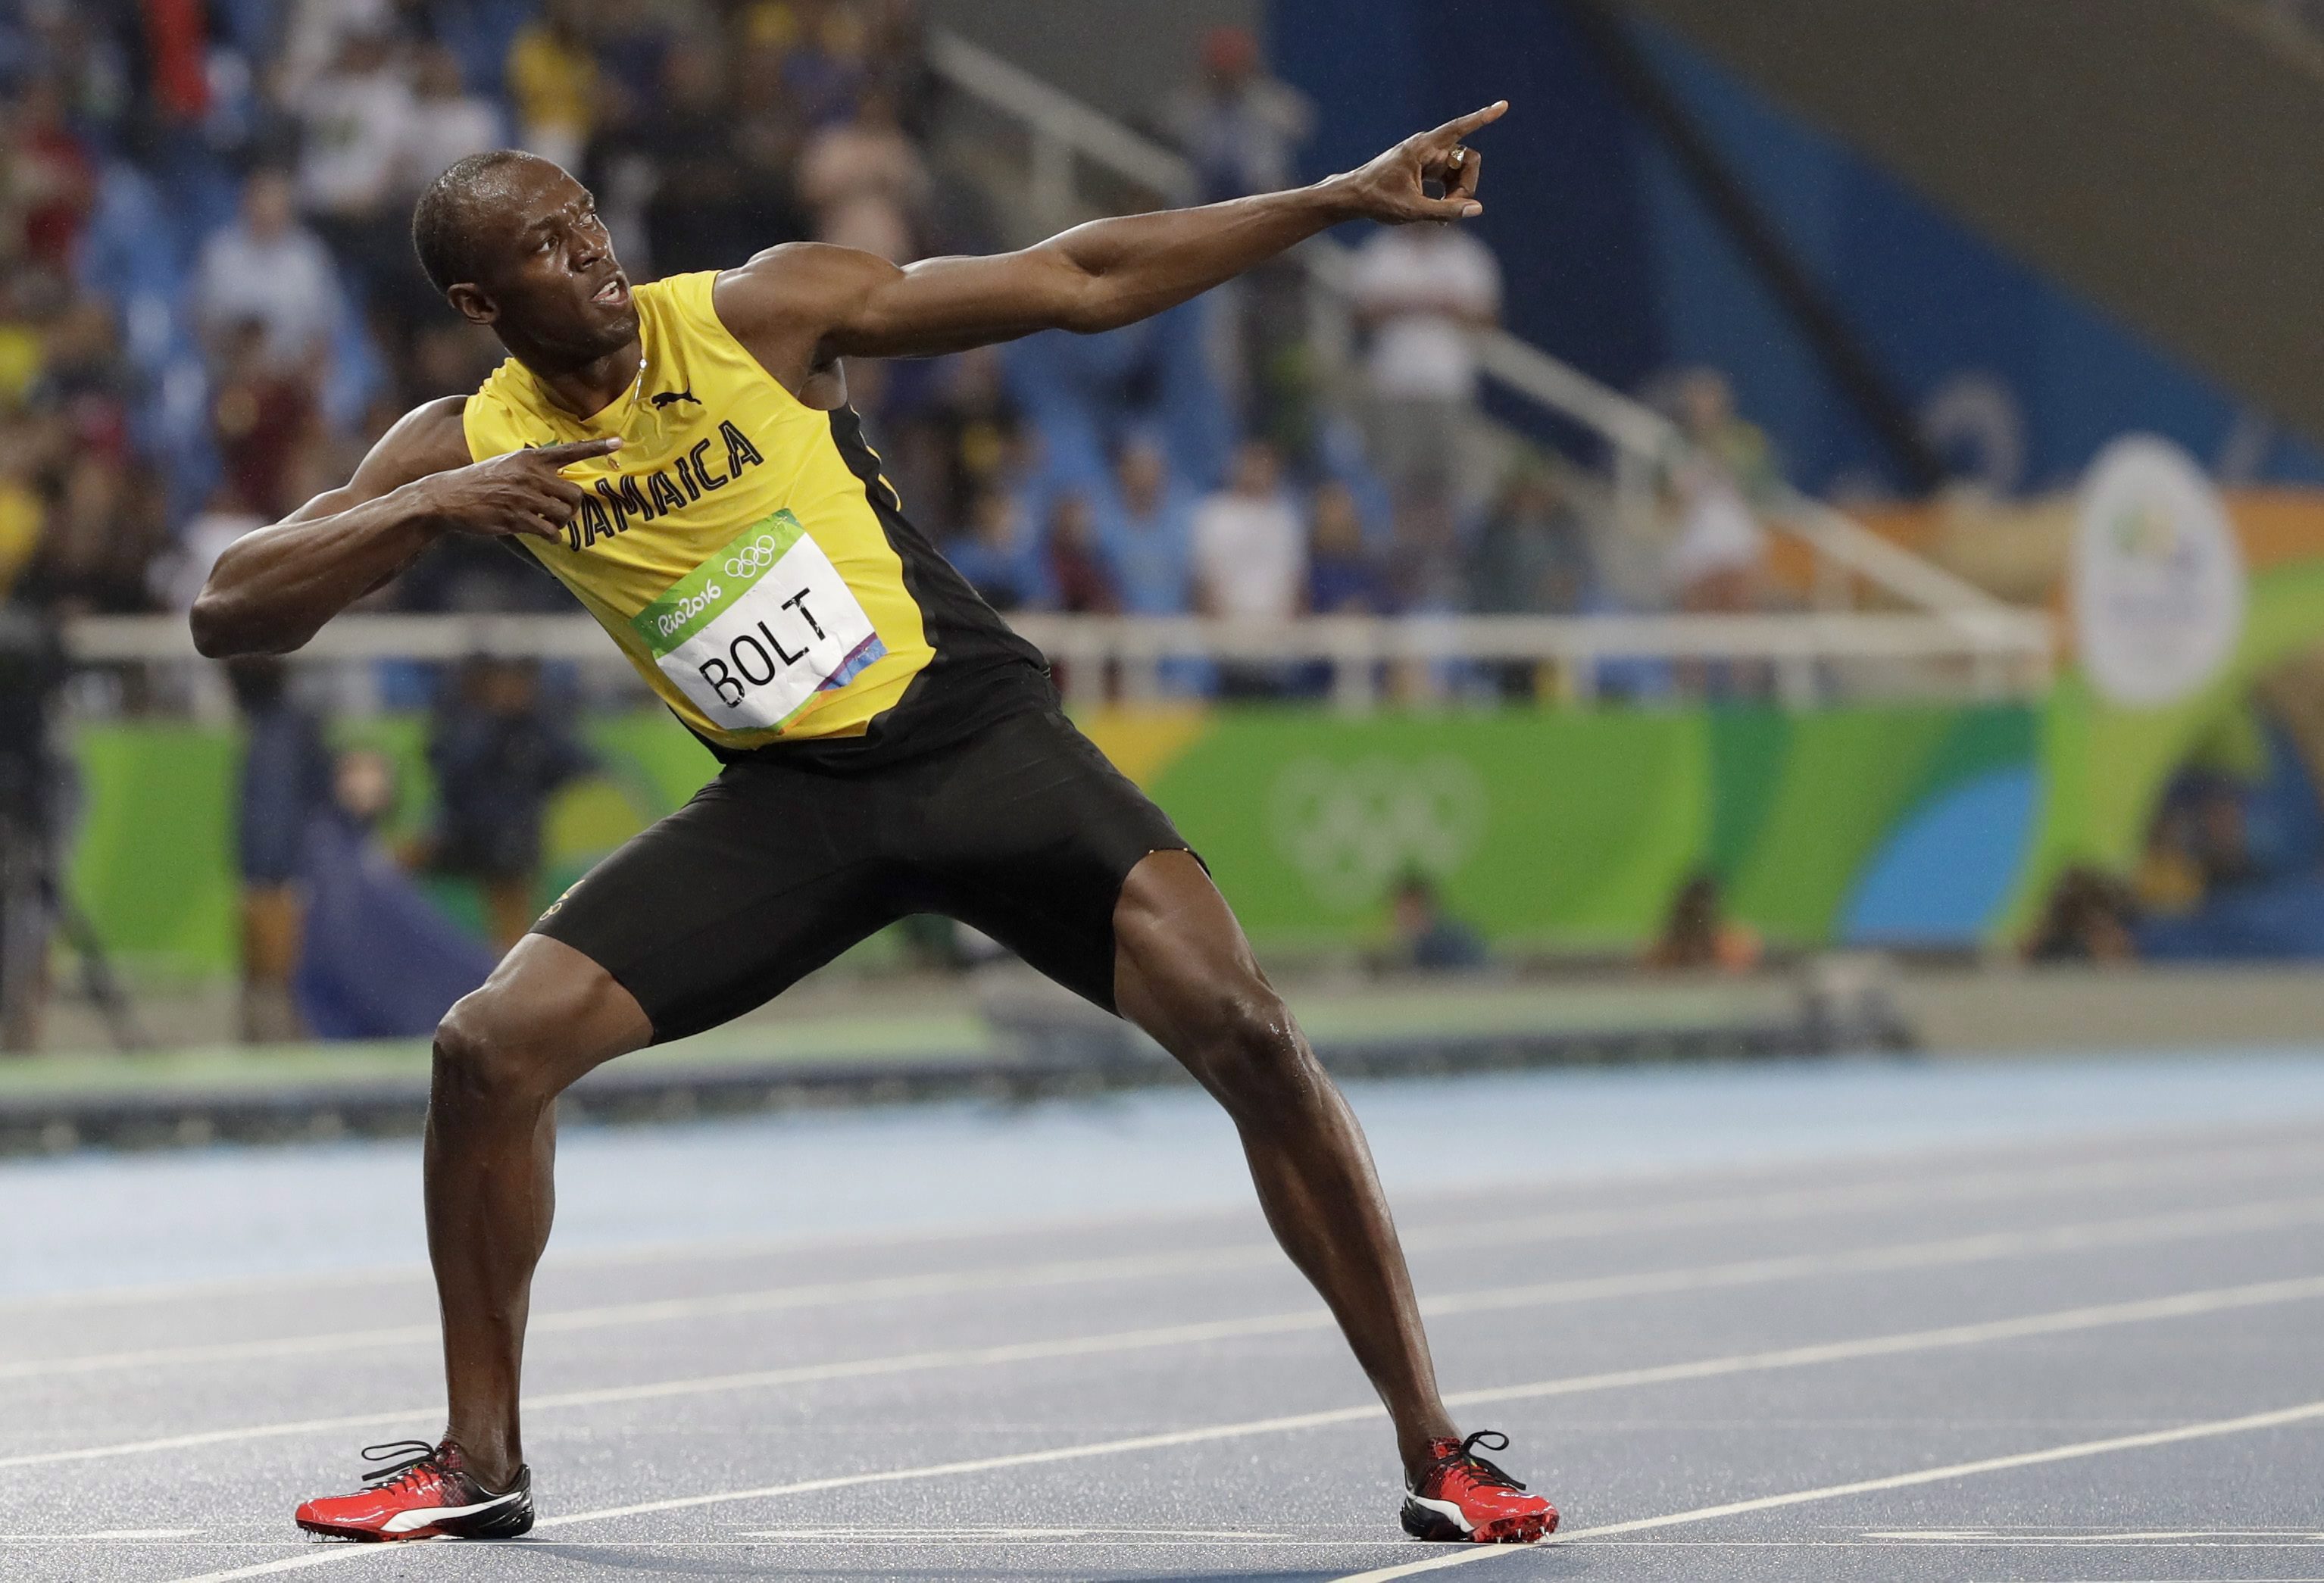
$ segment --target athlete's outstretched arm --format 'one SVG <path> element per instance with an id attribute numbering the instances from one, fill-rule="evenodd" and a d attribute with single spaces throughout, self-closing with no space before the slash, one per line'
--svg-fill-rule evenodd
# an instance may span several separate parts
<path id="1" fill-rule="evenodd" d="M 902 268 L 869 254 L 831 246 L 796 244 L 772 249 L 718 280 L 715 302 L 722 318 L 774 374 L 796 390 L 810 373 L 839 357 L 925 355 L 1004 340 L 1051 327 L 1092 333 L 1134 322 L 1184 301 L 1343 221 L 1365 217 L 1394 224 L 1464 219 L 1482 211 L 1475 194 L 1481 159 L 1460 140 L 1501 115 L 1507 104 L 1499 103 L 1406 140 L 1359 169 L 1305 188 L 1198 207 L 1105 219 L 1081 225 L 1029 249 L 992 256 L 936 258 Z M 1426 196 L 1426 180 L 1443 183 L 1443 198 Z"/>
<path id="2" fill-rule="evenodd" d="M 288 652 L 304 645 L 327 621 L 401 571 L 439 534 L 457 530 L 490 536 L 527 533 L 557 538 L 580 502 L 581 491 L 558 475 L 558 468 L 617 448 L 618 439 L 601 439 L 519 452 L 472 465 L 461 424 L 462 397 L 425 403 L 404 417 L 373 447 L 346 485 L 317 496 L 275 525 L 246 534 L 220 555 L 189 614 L 195 646 L 205 656 Z"/>

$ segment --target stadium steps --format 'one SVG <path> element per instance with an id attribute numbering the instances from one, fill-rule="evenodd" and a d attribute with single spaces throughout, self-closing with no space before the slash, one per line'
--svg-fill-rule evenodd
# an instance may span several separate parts
<path id="1" fill-rule="evenodd" d="M 2035 263 L 2244 397 L 2314 438 L 2324 438 L 2324 359 L 2313 348 L 2314 283 L 2324 279 L 2324 46 L 2255 0 L 1917 0 L 1907 5 L 1859 0 L 1613 0 L 1683 37 L 1775 99 L 1852 146 L 2005 250 Z"/>

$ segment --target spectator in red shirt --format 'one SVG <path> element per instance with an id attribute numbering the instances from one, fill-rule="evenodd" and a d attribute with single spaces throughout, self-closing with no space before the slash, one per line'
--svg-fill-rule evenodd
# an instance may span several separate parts
<path id="1" fill-rule="evenodd" d="M 95 200 L 96 175 L 93 161 L 66 121 L 62 98 L 54 82 L 38 78 L 28 85 L 17 112 L 10 180 L 23 207 L 24 251 L 29 262 L 61 272 L 69 266 L 74 245 Z"/>
<path id="2" fill-rule="evenodd" d="M 1047 541 L 1050 579 L 1058 610 L 1073 613 L 1119 613 L 1122 604 L 1108 565 L 1097 548 L 1092 510 L 1088 499 L 1078 492 L 1065 492 L 1058 496 L 1051 507 Z"/>

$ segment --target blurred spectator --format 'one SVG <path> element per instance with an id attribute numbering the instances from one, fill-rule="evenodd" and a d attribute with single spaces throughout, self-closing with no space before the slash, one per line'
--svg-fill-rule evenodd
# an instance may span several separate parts
<path id="1" fill-rule="evenodd" d="M 1306 536 L 1297 511 L 1280 487 L 1278 458 L 1266 441 L 1248 440 L 1238 450 L 1229 489 L 1209 496 L 1196 510 L 1193 528 L 1193 560 L 1197 608 L 1204 614 L 1253 622 L 1284 623 L 1303 614 L 1308 592 Z M 1298 689 L 1304 675 L 1300 667 L 1280 661 L 1222 663 L 1218 671 L 1218 689 L 1226 696 L 1277 696 Z"/>
<path id="2" fill-rule="evenodd" d="M 239 781 L 236 857 L 241 879 L 241 1037 L 252 1044 L 290 1041 L 304 1035 L 291 991 L 299 962 L 304 909 L 300 882 L 305 861 L 305 840 L 312 817 L 327 806 L 333 795 L 334 768 L 317 715 L 290 699 L 286 662 L 272 656 L 248 656 L 228 662 L 226 669 L 244 722 L 245 744 Z"/>
<path id="3" fill-rule="evenodd" d="M 1395 943 L 1391 965 L 1423 971 L 1464 971 L 1486 967 L 1489 959 L 1486 944 L 1475 929 L 1446 910 L 1434 883 L 1425 876 L 1414 871 L 1398 881 L 1390 901 Z"/>
<path id="4" fill-rule="evenodd" d="M 596 68 L 595 127 L 601 133 L 613 127 L 634 127 L 667 107 L 671 90 L 669 56 L 676 48 L 707 45 L 706 27 L 689 39 L 678 26 L 682 12 L 653 0 L 589 0 L 585 18 L 586 32 Z"/>
<path id="5" fill-rule="evenodd" d="M 45 508 L 32 482 L 32 455 L 22 440 L 22 430 L 0 430 L 0 602 L 5 602 L 18 584 L 39 551 L 43 535 Z"/>
<path id="6" fill-rule="evenodd" d="M 1307 608 L 1315 614 L 1383 614 L 1388 608 L 1385 582 L 1370 554 L 1355 498 L 1344 484 L 1328 480 L 1315 491 L 1309 539 Z"/>
<path id="7" fill-rule="evenodd" d="M 1579 611 L 1593 581 L 1591 554 L 1582 519 L 1570 506 L 1554 474 L 1539 464 L 1526 463 L 1512 471 L 1477 531 L 1466 556 L 1467 609 L 1481 614 L 1566 614 Z"/>
<path id="8" fill-rule="evenodd" d="M 427 752 L 436 778 L 438 807 L 429 858 L 437 870 L 477 880 L 483 888 L 487 933 L 503 952 L 521 937 L 535 917 L 544 818 L 549 799 L 558 787 L 585 773 L 594 761 L 557 713 L 542 704 L 538 666 L 530 662 L 478 658 L 463 667 L 455 690 L 435 714 Z"/>
<path id="9" fill-rule="evenodd" d="M 310 439 L 316 419 L 314 394 L 302 369 L 278 364 L 267 356 L 265 326 L 254 318 L 230 329 L 218 339 L 210 407 L 211 428 L 226 479 L 243 502 L 272 520 L 281 516 L 305 498 L 292 480 L 292 465 L 298 447 Z"/>
<path id="10" fill-rule="evenodd" d="M 71 127 L 62 96 L 53 79 L 40 76 L 27 83 L 6 124 L 5 191 L 0 197 L 11 224 L 19 225 L 23 256 L 32 264 L 61 272 L 71 263 L 75 242 L 93 207 L 97 189 L 96 166 L 88 150 Z"/>
<path id="11" fill-rule="evenodd" d="M 60 912 L 60 768 L 52 750 L 59 696 L 69 668 L 54 623 L 21 603 L 0 601 L 0 1051 L 28 1051 L 39 1045 L 41 1019 L 51 987 L 49 943 Z"/>
<path id="12" fill-rule="evenodd" d="M 294 218 L 290 179 L 279 170 L 263 170 L 253 174 L 245 187 L 240 219 L 213 234 L 203 245 L 193 286 L 193 306 L 199 324 L 214 347 L 247 324 L 255 323 L 263 331 L 256 354 L 266 368 L 276 371 L 310 371 L 326 358 L 332 329 L 344 304 L 339 278 L 327 249 Z"/>
<path id="13" fill-rule="evenodd" d="M 51 325 L 42 348 L 41 370 L 24 397 L 30 404 L 60 422 L 68 443 L 78 450 L 96 453 L 117 464 L 127 459 L 131 406 L 140 382 L 120 347 L 112 310 L 101 299 L 85 295 L 71 301 Z"/>
<path id="14" fill-rule="evenodd" d="M 394 39 L 383 24 L 356 30 L 345 36 L 331 65 L 307 83 L 295 106 L 301 130 L 297 194 L 306 213 L 352 256 L 369 243 L 391 200 L 401 190 L 406 153 L 415 139 L 419 111 L 411 90 L 396 60 Z"/>
<path id="15" fill-rule="evenodd" d="M 1464 557 L 1465 607 L 1473 613 L 1512 615 L 1571 614 L 1582 610 L 1594 581 L 1591 553 L 1580 516 L 1569 506 L 1554 474 L 1537 463 L 1526 462 L 1511 471 L 1469 546 Z M 1483 667 L 1498 694 L 1508 699 L 1534 697 L 1554 674 L 1536 662 L 1509 661 Z"/>
<path id="16" fill-rule="evenodd" d="M 1398 613 L 1443 613 L 1459 610 L 1463 592 L 1458 525 L 1450 498 L 1434 490 L 1408 492 L 1397 502 L 1386 563 L 1386 584 L 1391 608 Z"/>
<path id="17" fill-rule="evenodd" d="M 277 14 L 257 23 L 262 29 L 271 23 L 281 28 L 275 69 L 277 91 L 288 100 L 296 101 L 316 78 L 331 69 L 351 37 L 388 33 L 395 25 L 398 0 L 287 0 L 287 4 L 267 7 Z"/>
<path id="18" fill-rule="evenodd" d="M 1299 514 L 1280 487 L 1280 466 L 1275 449 L 1264 440 L 1248 440 L 1238 448 L 1229 487 L 1206 498 L 1196 510 L 1193 523 L 1193 564 L 1197 608 L 1206 614 L 1251 620 L 1284 621 L 1302 613 L 1306 590 L 1306 547 Z"/>
<path id="19" fill-rule="evenodd" d="M 955 567 L 995 610 L 1005 612 L 1042 603 L 1045 590 L 1039 549 L 1024 529 L 1022 506 L 1015 497 L 999 489 L 982 493 L 972 507 L 966 536 L 947 542 L 944 549 Z"/>
<path id="20" fill-rule="evenodd" d="M 158 603 L 179 612 L 189 611 L 220 554 L 245 533 L 266 525 L 267 520 L 253 511 L 232 483 L 221 483 L 211 494 L 201 511 L 189 520 L 177 535 L 177 548 L 156 562 L 151 579 L 151 590 Z"/>
<path id="21" fill-rule="evenodd" d="M 827 125 L 812 136 L 801 156 L 798 178 L 799 197 L 815 215 L 815 239 L 873 253 L 900 264 L 918 255 L 915 244 L 916 217 L 926 203 L 930 181 L 922 158 L 903 133 L 893 99 L 882 89 L 871 89 L 859 97 L 851 118 Z"/>
<path id="22" fill-rule="evenodd" d="M 2262 879 L 2264 872 L 2253 851 L 2245 799 L 2236 784 L 2223 776 L 2200 777 L 2194 789 L 2194 851 L 2208 894 Z"/>
<path id="23" fill-rule="evenodd" d="M 500 107 L 492 99 L 468 90 L 457 54 L 439 43 L 420 50 L 413 77 L 413 117 L 398 153 L 392 189 L 400 210 L 442 171 L 466 155 L 503 146 L 508 143 Z"/>
<path id="24" fill-rule="evenodd" d="M 1204 41 L 1202 81 L 1175 93 L 1166 104 L 1164 116 L 1167 131 L 1195 167 L 1204 202 L 1217 201 L 1287 188 L 1295 184 L 1296 152 L 1313 132 L 1314 109 L 1304 95 L 1264 71 L 1256 38 L 1244 27 L 1221 26 L 1212 29 Z"/>
<path id="25" fill-rule="evenodd" d="M 1697 369 L 1681 376 L 1673 399 L 1683 448 L 1667 464 L 1665 486 L 1678 520 L 1677 532 L 1665 557 L 1665 577 L 1682 609 L 1692 612 L 1748 612 L 1760 607 L 1768 537 L 1755 511 L 1778 482 L 1771 449 L 1764 433 L 1735 413 L 1730 384 L 1716 369 Z"/>
<path id="26" fill-rule="evenodd" d="M 2199 842 L 2193 807 L 2175 787 L 2167 791 L 2149 833 L 2144 851 L 2131 881 L 2131 892 L 2141 913 L 2163 916 L 2180 916 L 2195 912 L 2201 905 L 2207 886 L 2204 866 L 2196 854 Z"/>
<path id="27" fill-rule="evenodd" d="M 1122 604 L 1110 568 L 1097 547 L 1092 508 L 1086 496 L 1076 491 L 1065 491 L 1052 502 L 1046 540 L 1048 585 L 1053 589 L 1056 609 L 1071 613 L 1111 614 L 1119 612 Z"/>
<path id="28" fill-rule="evenodd" d="M 774 0 L 753 8 L 752 26 L 761 38 L 780 51 L 782 85 L 802 124 L 811 129 L 846 117 L 865 78 L 867 35 L 855 11 L 834 0 Z"/>
<path id="29" fill-rule="evenodd" d="M 1218 201 L 1287 188 L 1296 182 L 1296 154 L 1314 131 L 1314 109 L 1305 95 L 1265 72 L 1255 36 L 1240 26 L 1218 26 L 1204 36 L 1201 79 L 1173 94 L 1164 106 L 1165 129 L 1194 165 L 1202 201 Z M 1248 429 L 1296 445 L 1299 442 L 1297 348 L 1305 333 L 1305 270 L 1301 261 L 1286 256 L 1269 260 L 1219 290 L 1220 320 L 1235 341 L 1225 363 L 1241 373 L 1236 397 Z"/>
<path id="30" fill-rule="evenodd" d="M 1194 498 L 1173 481 L 1163 450 L 1150 439 L 1136 437 L 1122 445 L 1114 467 L 1112 490 L 1103 501 L 1098 522 L 1098 538 L 1125 610 L 1140 615 L 1184 614 L 1192 604 Z"/>
<path id="31" fill-rule="evenodd" d="M 1684 971 L 1714 971 L 1731 973 L 1746 972 L 1758 966 L 1762 956 L 1761 943 L 1756 932 L 1726 917 L 1721 883 L 1709 872 L 1697 872 L 1682 884 L 1673 899 L 1660 934 L 1649 952 L 1646 963 L 1653 968 Z"/>
<path id="32" fill-rule="evenodd" d="M 2138 953 L 2132 928 L 2137 915 L 2128 888 L 2111 877 L 2090 868 L 2075 866 L 2061 872 L 2051 888 L 2042 917 L 2022 948 L 2025 959 L 2035 962 L 2130 961 Z"/>
<path id="33" fill-rule="evenodd" d="M 649 255 L 653 272 L 664 275 L 733 266 L 765 246 L 797 238 L 797 231 L 783 211 L 779 197 L 752 189 L 751 167 L 739 156 L 722 57 L 705 41 L 678 41 L 661 56 L 659 102 L 611 147 L 637 159 L 652 189 L 645 208 Z"/>
<path id="34" fill-rule="evenodd" d="M 0 407 L 11 409 L 22 406 L 42 369 L 44 352 L 42 333 L 26 311 L 27 281 L 22 272 L 5 266 L 5 259 L 0 259 Z"/>
<path id="35" fill-rule="evenodd" d="M 583 154 L 595 127 L 598 93 L 598 70 L 588 36 L 586 0 L 546 0 L 541 15 L 521 29 L 512 39 L 504 69 L 508 91 L 516 106 L 519 143 L 523 148 L 571 170 L 581 170 Z"/>
<path id="36" fill-rule="evenodd" d="M 1452 481 L 1456 446 L 1474 408 L 1479 369 L 1477 334 L 1499 322 L 1501 293 L 1500 270 L 1489 249 L 1465 230 L 1452 225 L 1421 224 L 1379 229 L 1359 249 L 1351 282 L 1354 307 L 1372 337 L 1366 372 L 1373 410 L 1372 459 L 1384 478 L 1398 490 L 1447 492 Z"/>
<path id="37" fill-rule="evenodd" d="M 147 566 L 167 540 L 165 503 L 159 480 L 143 467 L 124 471 L 95 454 L 78 456 L 69 465 L 39 550 L 21 580 L 20 591 L 29 602 L 58 614 L 138 612 L 149 608 Z"/>
<path id="38" fill-rule="evenodd" d="M 2213 770 L 2197 770 L 2181 775 L 2167 790 L 2131 887 L 2141 913 L 2170 917 L 2197 912 L 2218 892 L 2267 877 L 2252 849 L 2245 796 L 2236 781 Z"/>

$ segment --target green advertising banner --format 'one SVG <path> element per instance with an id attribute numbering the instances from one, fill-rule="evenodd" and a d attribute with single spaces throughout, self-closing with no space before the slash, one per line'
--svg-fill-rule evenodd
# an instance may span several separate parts
<path id="1" fill-rule="evenodd" d="M 1724 877 L 1736 911 L 1776 940 L 1811 943 L 1834 937 L 1853 880 L 1912 807 L 1996 760 L 2034 755 L 2038 716 L 2027 709 L 1891 708 L 1788 714 L 1772 708 L 1471 712 L 1351 718 L 1290 707 L 1092 716 L 1085 728 L 1158 799 L 1209 861 L 1254 936 L 1265 945 L 1326 946 L 1360 942 L 1379 931 L 1386 893 L 1407 873 L 1433 879 L 1454 909 L 1499 943 L 1550 949 L 1628 950 L 1654 935 L 1674 889 L 1699 867 Z M 103 937 L 122 953 L 182 971 L 226 971 L 234 954 L 233 790 L 239 750 L 231 732 L 115 723 L 83 729 L 75 740 L 87 796 L 71 880 Z M 716 767 L 695 741 L 658 712 L 595 720 L 586 732 L 601 769 L 559 794 L 549 811 L 544 899 L 706 781 Z M 429 801 L 422 718 L 398 715 L 342 732 L 338 745 L 380 750 L 397 766 L 400 796 L 381 839 L 400 848 L 426 830 Z M 431 887 L 454 916 L 473 922 L 475 905 L 456 884 Z"/>

